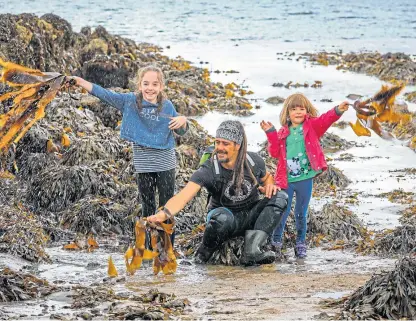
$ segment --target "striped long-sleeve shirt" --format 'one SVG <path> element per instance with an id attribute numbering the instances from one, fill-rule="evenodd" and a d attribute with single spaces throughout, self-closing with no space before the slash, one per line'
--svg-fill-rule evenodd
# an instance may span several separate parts
<path id="1" fill-rule="evenodd" d="M 174 148 L 168 149 L 159 149 L 142 146 L 133 142 L 133 162 L 136 173 L 143 173 L 156 172 L 167 171 L 176 168 L 176 156 Z M 188 123 L 185 129 L 181 128 L 175 131 L 175 133 L 182 136 L 187 132 L 188 128 Z"/>

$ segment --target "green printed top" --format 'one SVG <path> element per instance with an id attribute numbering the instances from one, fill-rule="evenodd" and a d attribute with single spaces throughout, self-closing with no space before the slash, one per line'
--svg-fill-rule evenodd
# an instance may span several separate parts
<path id="1" fill-rule="evenodd" d="M 303 124 L 296 127 L 290 127 L 290 133 L 286 140 L 287 162 L 287 166 L 288 182 L 290 183 L 304 180 L 315 177 L 317 174 L 323 172 L 320 170 L 315 172 L 311 167 L 310 162 L 306 153 L 305 143 L 303 129 Z"/>

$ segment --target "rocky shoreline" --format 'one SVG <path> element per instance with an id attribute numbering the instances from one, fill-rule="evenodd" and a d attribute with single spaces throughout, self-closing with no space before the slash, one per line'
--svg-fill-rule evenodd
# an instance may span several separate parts
<path id="1" fill-rule="evenodd" d="M 78 91 L 71 94 L 80 100 L 73 100 L 66 92 L 56 98 L 47 109 L 46 117 L 33 126 L 15 148 L 11 148 L 8 155 L 2 157 L 2 170 L 9 175 L 0 175 L 0 252 L 19 257 L 31 263 L 54 262 L 54 258 L 47 254 L 45 248 L 71 242 L 77 237 L 93 234 L 102 239 L 118 237 L 125 250 L 133 236 L 133 220 L 140 212 L 140 205 L 137 200 L 137 189 L 131 159 L 132 153 L 130 144 L 120 139 L 117 127 L 121 119 L 120 112 L 106 106 L 95 98 Z M 102 27 L 82 29 L 80 33 L 73 32 L 70 23 L 52 14 L 37 17 L 31 14 L 13 15 L 0 15 L 0 33 L 4 34 L 4 39 L 0 41 L 0 57 L 29 67 L 81 76 L 105 87 L 113 87 L 116 91 L 134 90 L 134 76 L 139 67 L 155 62 L 162 67 L 167 79 L 167 94 L 181 113 L 188 116 L 203 114 L 211 110 L 227 111 L 239 115 L 247 113 L 253 107 L 245 97 L 247 93 L 233 83 L 225 85 L 211 82 L 208 70 L 191 66 L 189 62 L 182 59 L 170 59 L 162 54 L 162 49 L 150 44 L 137 44 L 128 39 L 111 35 Z M 410 205 L 403 217 L 402 225 L 394 230 L 375 234 L 367 229 L 359 219 L 340 202 L 326 204 L 321 211 L 311 211 L 309 226 L 310 245 L 336 249 L 355 249 L 360 253 L 388 256 L 407 255 L 414 249 L 416 237 L 413 220 L 416 216 L 415 207 Z M 100 284 L 96 284 L 90 289 L 82 284 L 70 287 L 78 292 L 73 296 L 75 304 L 93 296 L 100 301 L 113 302 L 113 308 L 94 313 L 96 306 L 88 307 L 89 315 L 78 316 L 86 320 L 93 317 L 140 318 L 160 319 L 182 314 L 189 302 L 155 290 L 138 297 L 111 293 Z M 185 261 L 192 256 L 201 239 L 205 217 L 206 194 L 203 190 L 178 216 L 176 225 L 181 258 Z M 0 302 L 18 301 L 41 297 L 55 291 L 66 291 L 34 276 L 4 268 L 0 273 Z M 200 155 L 213 139 L 196 121 L 191 119 L 189 133 L 184 137 L 178 138 L 176 152 L 178 162 L 176 188 L 181 189 L 198 166 Z M 330 165 L 329 170 L 315 181 L 315 196 L 342 195 L 350 181 L 340 170 Z M 396 79 L 416 82 L 411 75 L 401 69 L 403 65 L 414 68 L 411 60 L 399 54 L 386 57 L 374 55 L 379 77 L 391 76 L 385 69 L 389 61 L 400 61 L 396 65 Z M 241 239 L 232 239 L 215 253 L 211 264 L 238 265 L 242 247 Z M 350 148 L 352 144 L 332 134 L 326 134 L 322 142 L 326 151 L 333 152 Z M 356 60 L 369 60 L 368 56 L 357 55 L 354 59 L 349 56 L 350 70 L 376 74 L 376 69 L 358 67 Z M 396 127 L 391 129 L 398 135 L 416 142 L 414 121 L 409 128 Z M 285 246 L 293 246 L 295 227 L 293 219 L 289 223 Z M 275 161 L 269 158 L 264 145 L 260 152 L 270 170 L 275 171 Z M 129 309 L 120 302 L 126 299 L 138 303 Z M 61 143 L 63 133 L 71 140 L 69 147 Z M 328 63 L 340 63 L 337 57 L 327 56 Z M 6 103 L 0 106 L 0 113 L 6 112 L 10 106 Z M 111 287 L 116 287 L 116 282 L 106 280 Z M 393 201 L 408 196 L 399 194 Z M 27 287 L 27 277 L 34 284 Z M 75 305 L 71 309 L 76 310 L 84 307 Z M 10 89 L 2 86 L 1 93 Z M 0 314 L 1 318 L 15 317 Z M 119 310 L 115 309 L 116 304 L 123 307 Z"/>

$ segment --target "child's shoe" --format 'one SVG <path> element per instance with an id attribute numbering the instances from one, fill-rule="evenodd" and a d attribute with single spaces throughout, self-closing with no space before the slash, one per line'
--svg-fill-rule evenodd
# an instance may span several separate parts
<path id="1" fill-rule="evenodd" d="M 307 256 L 307 248 L 305 243 L 301 242 L 302 243 L 297 243 L 295 249 L 295 254 L 296 258 L 301 259 L 305 259 Z"/>
<path id="2" fill-rule="evenodd" d="M 271 245 L 271 249 L 274 253 L 275 251 L 276 258 L 276 262 L 281 262 L 286 260 L 286 258 L 283 253 L 282 250 L 282 243 L 280 242 L 275 242 L 277 243 L 272 242 Z"/>

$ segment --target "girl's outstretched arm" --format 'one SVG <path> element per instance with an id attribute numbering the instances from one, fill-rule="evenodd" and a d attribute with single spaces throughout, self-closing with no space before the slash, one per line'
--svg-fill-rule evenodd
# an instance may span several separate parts
<path id="1" fill-rule="evenodd" d="M 268 142 L 268 150 L 271 157 L 278 159 L 279 157 L 279 152 L 278 139 L 277 132 L 274 126 L 271 122 L 267 122 L 263 121 L 260 124 L 261 127 L 265 132 L 267 136 Z"/>
<path id="2" fill-rule="evenodd" d="M 314 130 L 318 137 L 318 138 L 322 137 L 331 125 L 335 122 L 340 119 L 340 118 L 347 109 L 348 111 L 349 103 L 345 101 L 339 105 L 318 117 L 316 118 L 311 119 L 311 123 Z"/>
<path id="3" fill-rule="evenodd" d="M 87 81 L 85 79 L 78 77 L 72 77 L 76 82 L 77 85 L 83 88 L 93 95 L 100 99 L 102 101 L 119 110 L 123 112 L 125 102 L 126 98 L 129 94 L 118 93 L 105 89 L 100 86 Z"/>
<path id="4" fill-rule="evenodd" d="M 93 85 L 92 83 L 87 81 L 84 79 L 83 78 L 74 76 L 74 77 L 71 78 L 74 79 L 76 81 L 76 85 L 77 85 L 83 88 L 89 92 L 90 93 L 92 91 Z"/>

